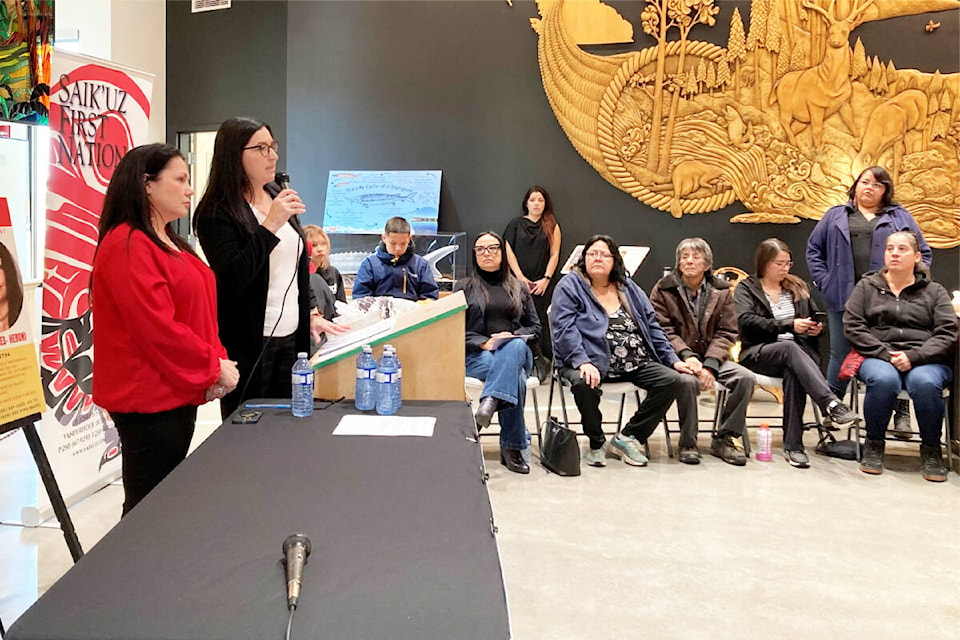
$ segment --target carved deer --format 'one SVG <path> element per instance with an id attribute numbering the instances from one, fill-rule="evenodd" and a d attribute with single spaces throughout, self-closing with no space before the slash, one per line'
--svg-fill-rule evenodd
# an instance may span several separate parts
<path id="1" fill-rule="evenodd" d="M 892 166 L 895 183 L 897 179 L 901 158 L 905 148 L 906 134 L 912 130 L 923 130 L 927 123 L 928 100 L 926 94 L 922 91 L 911 88 L 887 100 L 875 108 L 869 117 L 864 132 L 860 150 L 854 168 L 857 175 L 865 168 L 878 163 L 881 156 L 888 148 L 893 147 L 894 158 Z"/>
<path id="2" fill-rule="evenodd" d="M 814 142 L 819 148 L 823 141 L 823 124 L 826 119 L 839 111 L 842 121 L 856 138 L 858 135 L 849 100 L 852 94 L 852 87 L 849 77 L 851 54 L 849 43 L 850 32 L 862 23 L 864 11 L 876 0 L 857 0 L 848 16 L 840 21 L 832 16 L 835 0 L 831 0 L 828 10 L 807 0 L 803 0 L 803 6 L 821 15 L 828 24 L 828 47 L 821 62 L 814 67 L 785 74 L 776 85 L 769 103 L 780 102 L 780 121 L 792 145 L 797 146 L 796 134 L 811 125 Z"/>

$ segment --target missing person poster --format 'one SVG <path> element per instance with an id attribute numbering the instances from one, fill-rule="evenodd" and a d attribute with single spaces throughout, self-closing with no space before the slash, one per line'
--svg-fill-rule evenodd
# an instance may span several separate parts
<path id="1" fill-rule="evenodd" d="M 24 301 L 24 288 L 18 261 L 9 207 L 6 198 L 0 196 L 0 428 L 22 418 L 45 411 L 46 407 L 40 381 L 39 367 L 30 322 Z"/>

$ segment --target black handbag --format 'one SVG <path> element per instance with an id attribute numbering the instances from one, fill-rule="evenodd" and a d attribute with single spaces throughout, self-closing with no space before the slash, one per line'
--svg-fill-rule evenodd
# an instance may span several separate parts
<path id="1" fill-rule="evenodd" d="M 544 433 L 540 459 L 543 467 L 561 476 L 579 476 L 581 472 L 580 467 L 580 450 L 575 432 L 562 424 L 554 417 L 550 415 L 543 426 Z"/>

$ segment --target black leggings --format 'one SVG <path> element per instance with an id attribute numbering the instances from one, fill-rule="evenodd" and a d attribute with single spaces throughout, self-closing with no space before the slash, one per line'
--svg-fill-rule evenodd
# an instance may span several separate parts
<path id="1" fill-rule="evenodd" d="M 122 471 L 125 496 L 122 515 L 126 514 L 167 476 L 186 457 L 194 431 L 197 413 L 197 406 L 188 406 L 156 413 L 110 413 L 117 428 L 122 448 Z"/>

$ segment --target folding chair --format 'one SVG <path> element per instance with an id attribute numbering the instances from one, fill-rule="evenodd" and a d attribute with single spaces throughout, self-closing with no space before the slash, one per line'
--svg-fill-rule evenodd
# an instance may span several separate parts
<path id="1" fill-rule="evenodd" d="M 528 396 L 532 396 L 538 442 L 538 447 L 542 444 L 541 439 L 542 437 L 541 432 L 542 428 L 539 416 L 539 411 L 537 389 L 540 385 L 540 381 L 538 377 L 531 375 L 527 379 L 525 384 Z M 466 394 L 471 403 L 472 412 L 476 412 L 476 406 L 485 383 L 479 379 L 467 376 L 464 385 Z M 481 432 L 480 436 L 491 435 L 500 435 L 494 432 Z M 493 419 L 498 419 L 495 415 Z"/>
<path id="2" fill-rule="evenodd" d="M 633 393 L 638 409 L 646 394 L 644 390 L 629 382 L 606 382 L 600 384 L 601 395 L 620 396 L 619 409 L 616 421 L 602 420 L 600 425 L 616 425 L 616 429 L 612 432 L 604 431 L 607 435 L 618 435 L 622 428 L 622 422 L 627 394 Z M 550 386 L 548 403 L 551 408 L 555 383 L 558 391 L 564 423 L 569 428 L 571 424 L 578 424 L 570 422 L 566 407 L 565 397 L 563 389 L 569 384 L 559 375 L 559 369 L 555 364 Z M 673 457 L 672 442 L 667 437 L 668 457 Z M 649 442 L 644 442 L 645 456 L 650 457 Z M 540 428 L 538 423 L 538 433 Z"/>
<path id="3" fill-rule="evenodd" d="M 719 432 L 719 428 L 728 393 L 728 389 L 718 382 L 715 382 L 714 390 L 715 402 L 713 418 L 708 420 L 701 418 L 697 421 L 700 423 L 705 423 L 709 424 L 709 429 L 702 429 L 698 428 L 697 433 L 710 433 L 711 437 L 715 437 Z M 673 458 L 670 426 L 668 416 L 664 416 L 663 424 L 667 442 L 668 453 L 671 458 Z M 744 442 L 745 455 L 749 456 L 749 439 L 745 433 Z M 679 435 L 680 430 L 679 415 L 678 416 L 676 433 Z"/>
<path id="4" fill-rule="evenodd" d="M 950 438 L 951 429 L 950 420 L 950 391 L 947 386 L 942 391 L 942 396 L 945 406 L 943 432 L 941 446 L 945 447 L 947 455 L 947 463 L 948 472 L 953 469 L 953 459 Z M 860 380 L 855 375 L 851 380 L 851 409 L 859 415 L 859 394 Z M 912 430 L 908 432 L 898 432 L 904 434 L 909 433 L 911 437 L 907 440 L 898 438 L 887 429 L 884 439 L 888 441 L 920 443 L 920 434 L 918 430 Z M 857 453 L 857 459 L 861 458 L 861 420 L 857 420 L 852 427 L 848 428 L 848 438 L 850 438 L 850 431 L 854 430 Z M 910 401 L 910 396 L 906 389 L 901 389 L 896 399 Z"/>

